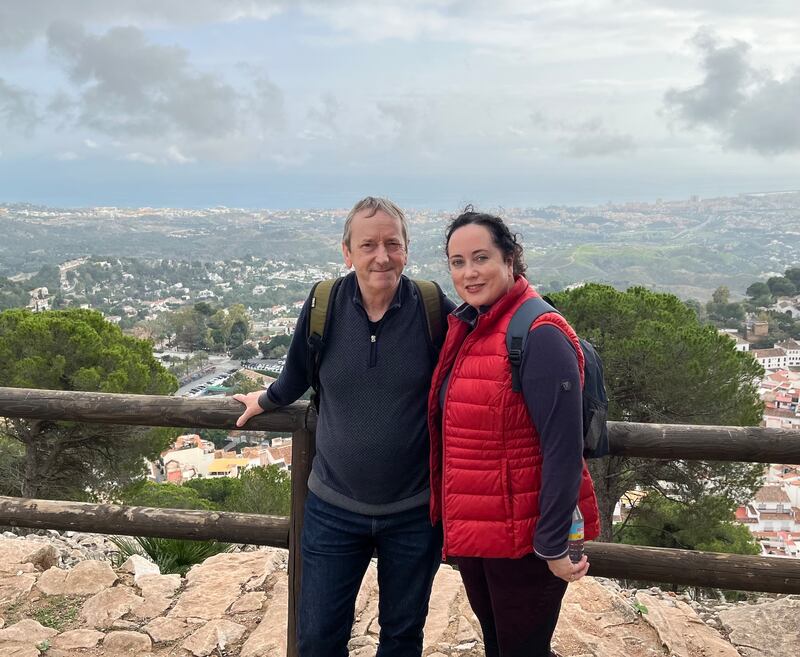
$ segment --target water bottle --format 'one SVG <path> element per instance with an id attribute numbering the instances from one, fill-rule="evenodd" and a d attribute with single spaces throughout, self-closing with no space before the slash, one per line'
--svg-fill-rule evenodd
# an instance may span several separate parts
<path id="1" fill-rule="evenodd" d="M 568 540 L 568 552 L 570 560 L 574 563 L 578 563 L 583 556 L 584 550 L 584 519 L 580 510 L 577 505 L 572 515 L 572 520 Z"/>

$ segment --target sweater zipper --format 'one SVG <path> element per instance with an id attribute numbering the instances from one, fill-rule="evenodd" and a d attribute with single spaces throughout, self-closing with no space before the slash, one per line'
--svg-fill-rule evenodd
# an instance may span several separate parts
<path id="1" fill-rule="evenodd" d="M 442 455 L 442 486 L 441 497 L 442 529 L 443 535 L 442 558 L 442 562 L 445 562 L 447 558 L 447 534 L 446 511 L 446 478 L 445 474 L 446 466 L 446 450 L 445 429 L 446 413 L 443 407 L 441 433 Z M 462 351 L 474 332 L 480 318 L 479 316 L 472 331 L 467 335 L 457 351 L 451 370 L 448 387 L 445 393 L 445 402 L 444 407 L 446 408 L 448 401 L 449 392 L 452 388 L 453 379 L 453 370 L 458 362 Z"/>
<path id="2" fill-rule="evenodd" d="M 390 307 L 378 323 L 377 328 L 374 333 L 370 330 L 370 342 L 368 368 L 376 367 L 377 362 L 377 342 L 378 336 L 381 331 L 386 319 L 391 312 L 395 309 Z M 369 319 L 367 315 L 365 310 L 365 316 Z"/>

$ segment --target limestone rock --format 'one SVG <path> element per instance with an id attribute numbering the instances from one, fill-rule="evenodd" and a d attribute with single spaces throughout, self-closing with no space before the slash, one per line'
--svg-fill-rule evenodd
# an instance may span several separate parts
<path id="1" fill-rule="evenodd" d="M 247 593 L 240 598 L 231 606 L 230 611 L 233 613 L 240 613 L 260 610 L 263 604 L 265 596 L 263 592 L 257 591 L 252 591 L 254 592 Z"/>
<path id="2" fill-rule="evenodd" d="M 476 630 L 474 625 L 463 615 L 458 618 L 456 629 L 455 640 L 459 644 L 468 642 L 477 641 L 481 638 Z"/>
<path id="3" fill-rule="evenodd" d="M 660 657 L 664 654 L 655 631 L 635 613 L 631 606 L 620 596 L 590 577 L 585 577 L 575 583 L 570 584 L 563 601 L 559 621 L 554 634 L 553 650 L 562 655 L 576 655 L 599 657 L 623 655 L 627 657 Z"/>
<path id="4" fill-rule="evenodd" d="M 0 542 L 0 571 L 8 571 L 13 568 L 12 564 L 23 564 L 30 563 L 38 570 L 43 571 L 57 564 L 59 559 L 58 552 L 54 546 L 49 543 L 37 541 L 28 541 L 21 539 L 10 539 L 2 538 Z"/>
<path id="5" fill-rule="evenodd" d="M 778 600 L 752 605 L 742 605 L 723 610 L 718 614 L 723 626 L 729 633 L 728 639 L 735 646 L 743 657 L 778 657 L 795 654 L 800 643 L 800 599 L 783 598 Z"/>
<path id="6" fill-rule="evenodd" d="M 172 604 L 174 594 L 181 586 L 181 577 L 176 574 L 167 575 L 153 574 L 140 575 L 137 582 L 145 602 L 131 613 L 140 620 L 150 620 L 163 614 Z"/>
<path id="7" fill-rule="evenodd" d="M 6 642 L 0 643 L 0 657 L 39 657 L 39 650 L 33 645 L 29 643 L 13 642 Z"/>
<path id="8" fill-rule="evenodd" d="M 136 585 L 140 588 L 142 597 L 146 598 L 155 597 L 162 597 L 171 598 L 180 587 L 181 583 L 181 579 L 180 575 L 174 574 L 167 575 L 155 574 L 145 574 L 135 580 Z"/>
<path id="9" fill-rule="evenodd" d="M 739 657 L 737 652 L 730 643 L 724 640 L 718 632 L 705 624 L 688 604 L 679 600 L 664 600 L 641 591 L 636 594 L 636 600 L 647 608 L 648 612 L 642 618 L 655 629 L 662 643 L 674 657 Z"/>
<path id="10" fill-rule="evenodd" d="M 22 572 L 14 575 L 4 575 L 0 572 L 0 607 L 12 605 L 20 599 L 27 595 L 33 588 L 36 582 L 36 578 L 35 574 Z"/>
<path id="11" fill-rule="evenodd" d="M 51 567 L 42 574 L 36 583 L 37 588 L 46 595 L 60 595 L 64 593 L 64 584 L 69 571 L 55 567 Z"/>
<path id="12" fill-rule="evenodd" d="M 349 650 L 366 646 L 373 646 L 377 645 L 377 640 L 374 636 L 364 635 L 351 638 L 348 643 L 347 646 Z"/>
<path id="13" fill-rule="evenodd" d="M 123 655 L 135 655 L 141 653 L 149 653 L 152 649 L 152 643 L 149 636 L 138 632 L 128 631 L 115 631 L 108 634 L 103 642 L 103 649 L 106 654 Z"/>
<path id="14" fill-rule="evenodd" d="M 449 627 L 450 619 L 453 614 L 452 606 L 463 586 L 460 574 L 450 566 L 442 565 L 439 569 L 434 580 L 429 607 L 429 611 L 424 629 L 424 637 L 425 645 L 433 645 L 442 641 Z"/>
<path id="15" fill-rule="evenodd" d="M 69 571 L 64 582 L 63 593 L 67 595 L 87 596 L 95 594 L 111 586 L 117 581 L 117 577 L 110 565 L 106 562 L 87 560 L 79 563 Z"/>
<path id="16" fill-rule="evenodd" d="M 30 619 L 24 619 L 0 631 L 0 643 L 7 642 L 16 642 L 27 643 L 35 645 L 58 634 L 56 630 L 42 625 L 38 622 Z"/>
<path id="17" fill-rule="evenodd" d="M 255 551 L 235 554 L 220 554 L 209 558 L 202 564 L 193 567 L 187 575 L 187 586 L 168 616 L 179 618 L 198 617 L 208 620 L 224 617 L 226 611 L 239 598 L 242 589 L 248 582 L 261 578 L 268 569 L 274 570 L 277 563 L 277 555 L 267 551 Z"/>
<path id="18" fill-rule="evenodd" d="M 94 648 L 105 635 L 101 632 L 89 629 L 77 629 L 64 632 L 56 637 L 52 642 L 53 647 L 66 650 L 79 649 L 83 648 L 88 649 Z"/>
<path id="19" fill-rule="evenodd" d="M 144 600 L 135 594 L 131 588 L 123 586 L 106 589 L 88 599 L 84 605 L 81 614 L 81 621 L 92 627 L 99 628 L 107 628 L 127 613 L 143 604 Z"/>
<path id="20" fill-rule="evenodd" d="M 271 592 L 270 602 L 260 623 L 248 638 L 242 647 L 240 653 L 240 657 L 283 657 L 286 653 L 286 641 L 288 617 L 288 588 L 287 579 L 285 575 L 279 577 Z"/>
<path id="21" fill-rule="evenodd" d="M 196 631 L 181 644 L 183 648 L 190 651 L 197 657 L 206 657 L 219 647 L 221 652 L 229 644 L 237 642 L 246 633 L 246 628 L 239 624 L 223 619 L 217 619 L 211 621 Z"/>
<path id="22" fill-rule="evenodd" d="M 168 610 L 172 603 L 171 599 L 160 597 L 152 597 L 144 599 L 142 604 L 131 610 L 131 614 L 137 619 L 141 621 L 147 621 L 158 617 Z"/>
<path id="23" fill-rule="evenodd" d="M 120 568 L 123 572 L 134 573 L 134 583 L 139 584 L 139 578 L 145 575 L 160 575 L 160 570 L 158 565 L 138 554 L 133 554 L 125 561 Z"/>
<path id="24" fill-rule="evenodd" d="M 377 569 L 374 563 L 370 563 L 364 577 L 356 599 L 355 608 L 355 620 L 352 632 L 353 637 L 365 635 L 374 621 L 377 626 L 378 606 Z"/>
<path id="25" fill-rule="evenodd" d="M 155 643 L 160 643 L 172 641 L 183 638 L 191 631 L 186 622 L 182 620 L 161 617 L 155 618 L 142 628 L 148 633 Z"/>

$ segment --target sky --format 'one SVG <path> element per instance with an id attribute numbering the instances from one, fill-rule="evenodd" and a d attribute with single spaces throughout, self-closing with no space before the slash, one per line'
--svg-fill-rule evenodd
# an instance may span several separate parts
<path id="1" fill-rule="evenodd" d="M 57 206 L 135 206 L 285 208 L 341 208 L 368 194 L 388 195 L 407 207 L 457 209 L 469 201 L 479 206 L 508 207 L 636 201 L 800 189 L 800 4 L 795 0 L 559 0 L 401 0 L 4 0 L 0 5 L 0 203 L 27 202 Z"/>

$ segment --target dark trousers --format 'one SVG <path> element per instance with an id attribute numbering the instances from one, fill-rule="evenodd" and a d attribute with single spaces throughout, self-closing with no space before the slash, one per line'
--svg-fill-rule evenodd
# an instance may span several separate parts
<path id="1" fill-rule="evenodd" d="M 456 558 L 470 604 L 480 623 L 483 631 L 486 657 L 551 657 L 550 642 L 559 616 L 561 601 L 566 591 L 567 583 L 551 573 L 545 561 L 531 554 L 519 559 Z"/>
<path id="2" fill-rule="evenodd" d="M 348 657 L 347 645 L 352 629 L 356 597 L 373 552 L 377 552 L 380 636 L 377 657 L 419 657 L 422 650 L 423 631 L 433 579 L 441 560 L 441 527 L 431 527 L 427 505 L 385 516 L 367 516 L 332 506 L 310 492 L 306 501 L 302 537 L 302 573 L 297 625 L 298 654 L 302 657 Z"/>

